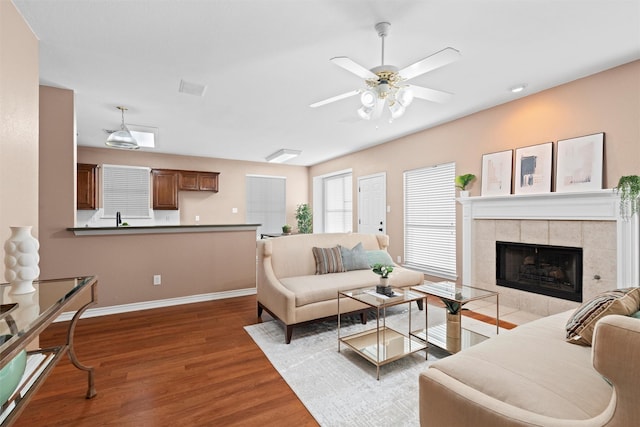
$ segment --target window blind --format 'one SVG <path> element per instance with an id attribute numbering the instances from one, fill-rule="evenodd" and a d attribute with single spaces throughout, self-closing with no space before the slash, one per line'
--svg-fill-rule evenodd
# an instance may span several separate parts
<path id="1" fill-rule="evenodd" d="M 453 280 L 457 279 L 456 268 L 456 226 L 455 191 L 455 163 L 449 163 L 440 165 L 408 171 L 404 173 L 404 247 L 405 264 L 409 267 L 435 276 Z"/>
<path id="2" fill-rule="evenodd" d="M 352 183 L 352 173 L 336 175 L 327 177 L 323 179 L 324 206 L 324 231 L 328 233 L 335 232 L 348 232 L 352 231 L 353 218 L 352 211 L 353 200 Z"/>
<path id="3" fill-rule="evenodd" d="M 120 212 L 123 218 L 149 218 L 150 200 L 150 169 L 146 167 L 125 166 L 115 165 L 103 165 L 103 208 L 105 217 L 115 217 L 117 212 Z"/>
<path id="4" fill-rule="evenodd" d="M 286 224 L 286 179 L 282 177 L 254 176 L 246 176 L 247 209 L 246 218 L 247 223 L 262 224 L 258 228 L 257 233 L 282 233 L 282 226 Z"/>

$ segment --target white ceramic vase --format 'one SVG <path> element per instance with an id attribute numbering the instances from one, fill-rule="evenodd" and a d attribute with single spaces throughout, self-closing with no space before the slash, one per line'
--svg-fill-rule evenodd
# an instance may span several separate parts
<path id="1" fill-rule="evenodd" d="M 11 289 L 10 294 L 17 295 L 30 293 L 35 291 L 32 281 L 40 275 L 39 264 L 39 242 L 31 234 L 32 226 L 20 226 L 18 227 L 10 227 L 12 233 L 8 240 L 4 243 L 5 255 L 4 259 L 5 267 L 5 280 L 11 284 Z"/>
<path id="2" fill-rule="evenodd" d="M 469 197 L 469 193 L 470 194 L 468 190 L 460 190 L 459 195 L 461 197 Z"/>

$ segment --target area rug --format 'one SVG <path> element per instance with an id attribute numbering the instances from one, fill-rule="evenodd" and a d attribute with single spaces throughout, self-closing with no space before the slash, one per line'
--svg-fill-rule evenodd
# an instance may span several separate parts
<path id="1" fill-rule="evenodd" d="M 380 367 L 380 381 L 376 380 L 376 367 L 343 344 L 338 352 L 336 320 L 316 323 L 294 329 L 292 342 L 288 345 L 284 343 L 284 328 L 280 322 L 270 321 L 244 327 L 249 334 L 321 426 L 419 426 L 418 391 L 418 374 L 436 360 L 446 357 L 447 353 L 431 345 L 426 360 L 424 350 Z M 388 310 L 387 325 L 401 329 L 405 328 L 408 317 L 407 308 L 395 308 Z M 340 332 L 342 336 L 372 327 L 373 318 L 364 326 L 354 320 L 343 321 Z M 444 314 L 439 310 L 429 310 L 429 322 L 443 322 Z M 411 321 L 424 323 L 423 313 L 413 308 Z M 476 323 L 482 328 L 481 322 L 466 318 L 465 328 Z"/>

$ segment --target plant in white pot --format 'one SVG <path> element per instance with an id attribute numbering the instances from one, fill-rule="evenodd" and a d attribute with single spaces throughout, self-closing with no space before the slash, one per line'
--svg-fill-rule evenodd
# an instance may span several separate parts
<path id="1" fill-rule="evenodd" d="M 372 271 L 380 276 L 380 283 L 376 287 L 376 292 L 388 296 L 393 296 L 392 286 L 389 283 L 389 274 L 393 272 L 393 266 L 377 263 L 372 266 Z"/>
<path id="2" fill-rule="evenodd" d="M 636 175 L 629 175 L 620 177 L 618 184 L 614 189 L 620 196 L 620 214 L 623 219 L 628 220 L 640 210 L 640 176 Z"/>
<path id="3" fill-rule="evenodd" d="M 460 197 L 466 197 L 469 195 L 469 191 L 467 191 L 467 186 L 477 177 L 473 174 L 466 174 L 462 175 L 456 176 L 455 181 L 455 186 L 460 189 Z"/>

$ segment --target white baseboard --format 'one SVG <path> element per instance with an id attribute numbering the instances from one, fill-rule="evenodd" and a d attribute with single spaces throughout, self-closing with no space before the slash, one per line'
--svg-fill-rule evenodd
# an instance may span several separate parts
<path id="1" fill-rule="evenodd" d="M 81 316 L 81 318 L 88 318 L 121 313 L 180 305 L 223 299 L 252 295 L 256 294 L 256 288 L 247 288 L 243 289 L 196 295 L 159 300 L 141 302 L 104 307 L 87 309 Z M 76 312 L 63 312 L 54 322 L 68 321 L 72 319 Z"/>

